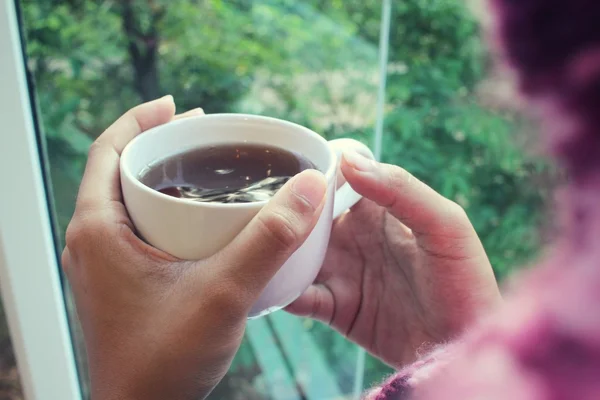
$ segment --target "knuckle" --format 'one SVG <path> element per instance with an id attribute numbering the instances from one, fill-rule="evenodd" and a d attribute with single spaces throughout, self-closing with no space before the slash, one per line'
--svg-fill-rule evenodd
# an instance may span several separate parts
<path id="1" fill-rule="evenodd" d="M 308 317 L 311 318 L 315 318 L 321 315 L 322 313 L 324 308 L 324 304 L 323 297 L 320 291 L 317 291 L 315 295 L 313 304 L 312 305 L 310 313 Z"/>
<path id="2" fill-rule="evenodd" d="M 60 265 L 61 265 L 63 271 L 68 274 L 68 271 L 71 269 L 72 265 L 71 266 L 72 261 L 70 255 L 70 251 L 68 247 L 68 245 L 62 252 Z"/>
<path id="3" fill-rule="evenodd" d="M 97 208 L 97 204 L 91 199 L 87 195 L 82 189 L 79 193 L 78 196 L 75 209 L 75 215 L 86 215 L 94 211 L 95 208 Z"/>
<path id="4" fill-rule="evenodd" d="M 92 218 L 77 218 L 72 221 L 67 228 L 65 236 L 65 245 L 72 251 L 78 251 L 84 248 L 97 245 L 99 238 L 102 238 L 107 229 L 105 221 L 101 218 L 97 217 Z"/>
<path id="5" fill-rule="evenodd" d="M 90 145 L 87 155 L 88 155 L 88 159 L 90 159 L 94 157 L 97 153 L 103 146 L 103 144 L 97 139 Z"/>
<path id="6" fill-rule="evenodd" d="M 65 241 L 66 247 L 72 250 L 78 248 L 81 242 L 81 238 L 84 233 L 83 226 L 74 220 L 69 223 L 69 224 L 66 230 L 65 237 Z"/>
<path id="7" fill-rule="evenodd" d="M 271 241 L 278 245 L 278 247 L 287 249 L 297 244 L 300 236 L 297 232 L 293 219 L 287 212 L 279 210 L 274 210 L 269 213 L 259 217 L 259 221 L 262 225 L 264 234 L 267 240 Z"/>
<path id="8" fill-rule="evenodd" d="M 136 254 L 142 255 L 147 261 L 156 264 L 174 263 L 181 260 L 150 245 L 143 240 L 133 231 L 132 227 L 124 223 L 118 225 L 118 232 L 117 236 L 120 242 L 127 248 L 132 250 Z"/>
<path id="9" fill-rule="evenodd" d="M 464 208 L 457 203 L 451 200 L 447 200 L 444 214 L 445 216 L 443 226 L 446 229 L 457 234 L 457 232 L 463 232 L 472 229 L 472 225 Z"/>
<path id="10" fill-rule="evenodd" d="M 468 221 L 468 217 L 463 207 L 457 203 L 451 200 L 447 200 L 447 206 L 446 211 L 448 218 L 455 222 L 461 222 Z"/>
<path id="11" fill-rule="evenodd" d="M 389 165 L 386 170 L 388 177 L 388 185 L 390 189 L 394 189 L 405 186 L 413 184 L 416 180 L 409 172 L 402 168 L 394 165 Z"/>
<path id="12" fill-rule="evenodd" d="M 294 193 L 288 201 L 289 208 L 292 214 L 296 220 L 300 220 L 302 216 L 308 216 L 313 215 L 315 211 L 315 207 L 311 204 L 304 198 L 299 195 Z"/>
<path id="13" fill-rule="evenodd" d="M 397 166 L 389 165 L 386 169 L 385 173 L 387 177 L 386 194 L 387 200 L 385 206 L 389 209 L 396 208 L 396 204 L 398 200 L 398 196 L 401 191 L 405 191 L 409 186 L 418 182 L 412 175 L 405 170 Z M 407 216 L 402 218 L 407 218 Z"/>

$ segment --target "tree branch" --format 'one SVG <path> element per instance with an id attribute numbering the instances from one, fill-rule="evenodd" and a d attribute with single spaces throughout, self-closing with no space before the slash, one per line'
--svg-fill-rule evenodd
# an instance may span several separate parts
<path id="1" fill-rule="evenodd" d="M 134 85 L 136 89 L 143 101 L 148 101 L 159 96 L 160 92 L 157 57 L 159 40 L 158 25 L 166 13 L 165 7 L 158 6 L 151 0 L 147 3 L 151 11 L 150 19 L 152 23 L 146 33 L 142 31 L 136 18 L 135 11 L 133 5 L 133 0 L 122 0 L 122 25 L 127 38 L 129 52 L 134 72 Z"/>

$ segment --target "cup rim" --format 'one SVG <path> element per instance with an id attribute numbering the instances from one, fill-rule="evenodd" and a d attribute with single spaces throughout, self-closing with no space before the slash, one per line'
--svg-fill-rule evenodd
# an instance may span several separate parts
<path id="1" fill-rule="evenodd" d="M 127 165 L 127 159 L 130 152 L 141 139 L 149 134 L 156 134 L 168 127 L 172 127 L 181 124 L 199 120 L 226 120 L 231 119 L 238 120 L 253 121 L 280 125 L 284 128 L 299 130 L 320 142 L 326 147 L 329 154 L 330 161 L 325 172 L 321 171 L 324 175 L 329 186 L 331 179 L 335 179 L 337 166 L 335 151 L 329 145 L 327 140 L 312 130 L 296 123 L 277 118 L 259 115 L 238 113 L 215 113 L 188 117 L 183 119 L 170 121 L 164 124 L 154 127 L 139 134 L 126 145 L 120 156 L 120 165 L 121 179 L 125 178 L 138 189 L 150 195 L 164 200 L 196 207 L 219 209 L 248 209 L 261 208 L 271 200 L 265 200 L 247 203 L 239 203 L 197 202 L 192 200 L 173 197 L 160 192 L 149 187 L 144 184 L 135 176 Z"/>

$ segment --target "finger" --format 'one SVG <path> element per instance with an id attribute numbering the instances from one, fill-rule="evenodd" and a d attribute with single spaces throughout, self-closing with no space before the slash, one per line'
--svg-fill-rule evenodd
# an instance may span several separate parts
<path id="1" fill-rule="evenodd" d="M 356 153 L 344 153 L 341 168 L 346 179 L 353 189 L 366 198 L 388 209 L 391 214 L 412 230 L 415 236 L 464 236 L 466 228 L 471 235 L 472 227 L 462 208 L 455 203 L 445 198 L 403 169 L 396 166 L 378 163 L 368 159 Z"/>
<path id="2" fill-rule="evenodd" d="M 197 116 L 205 115 L 204 110 L 201 108 L 196 108 L 175 116 L 172 120 L 178 120 L 190 117 Z"/>
<path id="3" fill-rule="evenodd" d="M 334 300 L 333 295 L 329 289 L 325 286 L 317 284 L 313 284 L 302 295 L 291 304 L 285 308 L 286 311 L 292 314 L 302 317 L 306 317 L 318 320 L 331 325 L 334 309 Z"/>
<path id="4" fill-rule="evenodd" d="M 121 193 L 119 181 L 119 163 L 120 155 L 127 143 L 140 133 L 154 127 L 168 122 L 173 118 L 175 107 L 172 96 L 167 96 L 157 100 L 137 106 L 126 113 L 121 117 L 102 134 L 98 138 L 91 146 L 85 171 L 80 187 L 77 203 L 76 210 L 101 209 L 105 208 L 113 202 L 121 200 Z"/>
<path id="5" fill-rule="evenodd" d="M 175 111 L 175 104 L 172 96 L 168 95 L 156 100 L 146 103 L 137 106 L 127 112 L 108 128 L 96 141 L 98 146 L 113 147 L 115 152 L 120 155 L 126 145 L 137 135 L 149 129 L 167 122 L 173 118 Z"/>
<path id="6" fill-rule="evenodd" d="M 309 170 L 296 176 L 284 186 L 234 240 L 233 242 L 217 255 L 219 268 L 215 272 L 217 279 L 233 282 L 249 294 L 251 300 L 259 295 L 267 284 L 283 264 L 304 242 L 316 224 L 323 208 L 327 186 L 324 176 L 319 171 Z"/>

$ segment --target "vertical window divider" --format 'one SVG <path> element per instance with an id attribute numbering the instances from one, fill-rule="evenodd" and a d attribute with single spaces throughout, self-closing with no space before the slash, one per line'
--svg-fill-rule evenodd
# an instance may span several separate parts
<path id="1" fill-rule="evenodd" d="M 378 87 L 376 117 L 376 122 L 373 140 L 373 150 L 376 160 L 381 161 L 385 118 L 385 106 L 386 94 L 388 61 L 389 57 L 389 44 L 392 7 L 391 0 L 382 0 L 382 9 L 380 31 L 379 54 L 379 69 L 378 73 L 380 81 Z M 364 388 L 364 378 L 366 351 L 361 347 L 357 347 L 357 355 L 353 393 L 353 398 L 357 400 L 361 399 Z"/>

